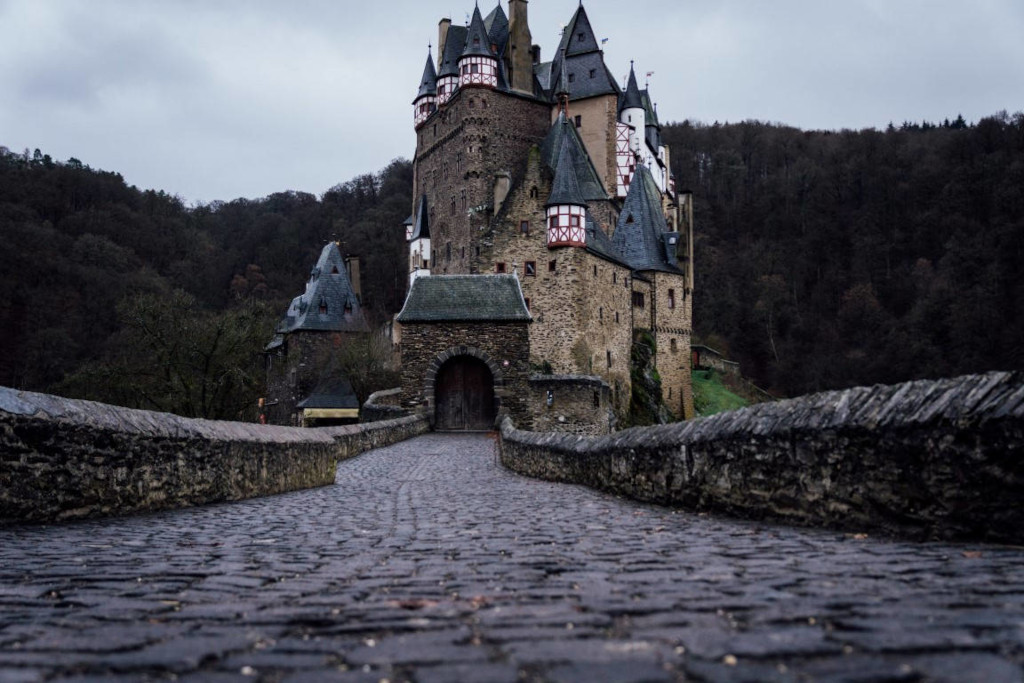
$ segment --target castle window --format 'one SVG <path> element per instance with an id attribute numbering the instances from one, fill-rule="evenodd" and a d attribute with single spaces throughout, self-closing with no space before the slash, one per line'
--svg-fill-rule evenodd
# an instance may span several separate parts
<path id="1" fill-rule="evenodd" d="M 475 103 L 476 103 L 475 99 L 471 98 L 469 101 L 469 105 L 468 103 L 469 108 L 475 108 Z"/>
<path id="2" fill-rule="evenodd" d="M 429 269 L 429 260 L 425 259 L 424 258 L 422 266 L 424 270 L 425 269 Z"/>
<path id="3" fill-rule="evenodd" d="M 632 292 L 632 300 L 633 306 L 639 308 L 643 309 L 645 306 L 645 298 L 643 292 Z"/>
<path id="4" fill-rule="evenodd" d="M 613 284 L 617 284 L 617 272 L 613 271 Z"/>
<path id="5" fill-rule="evenodd" d="M 539 189 L 535 186 L 530 188 L 530 193 L 529 193 L 531 198 L 537 198 L 539 194 Z"/>
<path id="6" fill-rule="evenodd" d="M 615 323 L 617 323 L 617 325 L 620 321 L 618 312 L 615 312 Z"/>
<path id="7" fill-rule="evenodd" d="M 591 79 L 595 78 L 596 74 L 596 69 L 590 69 L 589 74 L 589 76 Z"/>
<path id="8" fill-rule="evenodd" d="M 506 273 L 506 264 L 503 262 L 497 262 L 495 266 L 495 272 L 501 274 Z"/>
<path id="9" fill-rule="evenodd" d="M 668 305 L 669 309 L 674 309 L 676 304 L 675 295 L 674 289 L 668 289 Z"/>
<path id="10" fill-rule="evenodd" d="M 449 242 L 450 243 L 446 243 L 446 261 L 450 261 L 451 259 L 451 243 Z"/>
<path id="11" fill-rule="evenodd" d="M 479 65 L 475 63 L 470 65 L 470 73 L 475 74 L 479 73 Z"/>
<path id="12" fill-rule="evenodd" d="M 557 264 L 555 260 L 550 260 L 548 266 L 548 271 L 551 272 L 555 272 L 556 270 Z"/>
<path id="13" fill-rule="evenodd" d="M 603 307 L 599 307 L 599 319 L 603 321 Z"/>
<path id="14" fill-rule="evenodd" d="M 593 276 L 596 277 L 597 277 L 598 273 L 597 267 L 595 264 L 593 267 Z"/>
<path id="15" fill-rule="evenodd" d="M 582 119 L 581 115 L 576 115 L 574 119 L 575 122 L 575 126 L 577 129 L 581 128 L 582 124 Z"/>
<path id="16" fill-rule="evenodd" d="M 575 74 L 571 73 L 568 76 L 568 81 L 571 83 L 575 81 Z"/>
<path id="17" fill-rule="evenodd" d="M 525 274 L 528 276 L 536 276 L 536 261 L 525 261 Z"/>
<path id="18" fill-rule="evenodd" d="M 579 34 L 578 32 L 578 42 L 585 42 L 585 34 L 584 32 L 580 32 Z"/>
<path id="19" fill-rule="evenodd" d="M 607 366 L 609 369 L 612 368 L 612 355 L 610 350 L 606 350 L 606 356 Z"/>
<path id="20" fill-rule="evenodd" d="M 673 353 L 677 352 L 677 342 L 675 338 L 670 339 L 670 349 Z"/>
<path id="21" fill-rule="evenodd" d="M 478 259 L 480 255 L 480 248 L 481 247 L 477 246 L 475 248 L 475 255 Z"/>
<path id="22" fill-rule="evenodd" d="M 326 300 L 322 296 L 319 302 L 319 313 L 322 315 L 326 315 L 328 311 L 328 308 Z"/>
<path id="23" fill-rule="evenodd" d="M 339 270 L 338 270 L 337 266 L 333 266 L 332 269 L 332 274 L 339 274 Z"/>
<path id="24" fill-rule="evenodd" d="M 672 387 L 669 387 L 668 394 L 668 398 L 671 399 L 672 397 Z"/>
<path id="25" fill-rule="evenodd" d="M 631 213 L 627 215 L 626 224 L 630 224 L 634 223 L 634 219 L 632 214 Z"/>
<path id="26" fill-rule="evenodd" d="M 520 224 L 520 231 L 522 235 L 527 236 L 529 235 L 529 221 L 523 220 Z"/>
<path id="27" fill-rule="evenodd" d="M 461 247 L 461 253 L 460 257 L 461 259 L 465 259 L 465 246 Z"/>
<path id="28" fill-rule="evenodd" d="M 593 394 L 593 407 L 597 408 L 600 407 L 600 390 L 595 390 Z"/>

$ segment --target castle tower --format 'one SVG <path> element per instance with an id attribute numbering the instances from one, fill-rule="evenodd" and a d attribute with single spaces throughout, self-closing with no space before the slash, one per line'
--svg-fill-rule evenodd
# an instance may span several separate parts
<path id="1" fill-rule="evenodd" d="M 552 186 L 552 191 L 546 204 L 547 230 L 547 244 L 549 248 L 564 246 L 582 247 L 586 245 L 586 218 L 587 204 L 581 192 L 569 148 L 568 138 L 563 137 L 562 144 Z"/>
<path id="2" fill-rule="evenodd" d="M 437 77 L 433 60 L 428 50 L 428 54 L 419 90 L 413 103 L 414 109 L 414 126 L 418 129 L 425 121 L 437 108 Z"/>
<path id="3" fill-rule="evenodd" d="M 630 149 L 634 155 L 640 155 L 642 142 L 646 131 L 646 111 L 637 81 L 632 61 L 626 89 L 621 99 L 619 109 L 619 121 L 631 127 L 629 145 Z"/>
<path id="4" fill-rule="evenodd" d="M 464 27 L 452 26 L 450 20 L 444 18 L 439 25 L 439 37 L 437 83 L 437 107 L 446 104 L 454 94 L 459 85 L 459 71 L 458 64 L 465 47 L 467 29 Z"/>
<path id="5" fill-rule="evenodd" d="M 459 87 L 479 87 L 496 88 L 498 84 L 498 62 L 496 54 L 496 46 L 492 42 L 481 14 L 477 5 L 474 12 L 467 34 L 464 50 L 458 61 L 459 81 Z"/>
<path id="6" fill-rule="evenodd" d="M 510 25 L 509 30 L 509 42 L 505 52 L 506 70 L 512 90 L 533 96 L 534 88 L 532 38 L 528 23 L 528 0 L 509 0 Z"/>

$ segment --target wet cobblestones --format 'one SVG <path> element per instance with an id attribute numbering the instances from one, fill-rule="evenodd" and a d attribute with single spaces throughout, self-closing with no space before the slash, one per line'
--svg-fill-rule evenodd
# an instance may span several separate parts
<path id="1" fill-rule="evenodd" d="M 0 530 L 0 681 L 74 680 L 349 681 L 1022 681 L 1024 656 L 1024 549 L 986 545 L 915 544 L 844 534 L 740 522 L 641 505 L 577 487 L 523 479 L 496 465 L 493 439 L 479 435 L 430 435 L 368 453 L 339 465 L 337 486 L 244 502 L 121 519 Z"/>

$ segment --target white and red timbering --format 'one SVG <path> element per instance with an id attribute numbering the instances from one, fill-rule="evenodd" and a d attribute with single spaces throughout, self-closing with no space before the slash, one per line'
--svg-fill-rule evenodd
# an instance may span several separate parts
<path id="1" fill-rule="evenodd" d="M 437 86 L 437 106 L 446 104 L 454 94 L 459 85 L 459 77 L 455 76 L 446 76 L 438 79 Z"/>
<path id="2" fill-rule="evenodd" d="M 549 206 L 547 210 L 547 247 L 568 246 L 586 246 L 586 208 L 582 206 L 561 204 Z"/>
<path id="3" fill-rule="evenodd" d="M 497 88 L 497 60 L 490 57 L 478 56 L 466 56 L 459 60 L 459 87 L 474 86 L 479 86 L 493 88 Z"/>
<path id="4" fill-rule="evenodd" d="M 425 96 L 416 100 L 414 104 L 414 126 L 417 128 L 421 126 L 431 114 L 437 110 L 436 98 L 431 96 Z"/>

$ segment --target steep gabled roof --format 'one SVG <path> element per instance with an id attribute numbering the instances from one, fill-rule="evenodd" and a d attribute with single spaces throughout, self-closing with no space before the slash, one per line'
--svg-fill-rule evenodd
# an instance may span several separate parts
<path id="1" fill-rule="evenodd" d="M 514 275 L 430 275 L 415 278 L 402 310 L 396 319 L 402 324 L 458 321 L 527 322 L 532 320 L 525 304 L 518 278 Z"/>
<path id="2" fill-rule="evenodd" d="M 553 174 L 557 169 L 563 150 L 570 155 L 580 192 L 585 200 L 601 200 L 608 199 L 608 195 L 575 127 L 562 112 L 541 144 L 542 159 Z M 567 141 L 569 145 L 563 145 L 563 140 Z"/>
<path id="3" fill-rule="evenodd" d="M 599 51 L 600 47 L 595 35 L 584 7 L 580 4 L 569 23 L 565 28 L 556 54 L 562 55 L 564 49 L 564 54 L 568 57 Z"/>
<path id="4" fill-rule="evenodd" d="M 642 105 L 645 110 L 645 125 L 658 127 L 660 130 L 660 122 L 658 121 L 657 112 L 651 100 L 648 87 L 641 92 Z"/>
<path id="5" fill-rule="evenodd" d="M 566 58 L 558 61 L 556 65 L 557 71 L 553 76 L 559 80 L 553 82 L 556 85 L 560 84 L 564 72 L 571 101 L 602 95 L 620 95 L 620 91 L 614 77 L 606 67 L 603 56 L 599 51 Z"/>
<path id="6" fill-rule="evenodd" d="M 468 30 L 466 27 L 456 26 L 450 26 L 447 31 L 444 49 L 438 69 L 438 78 L 459 75 L 458 64 L 459 59 L 465 49 Z"/>
<path id="7" fill-rule="evenodd" d="M 437 75 L 432 58 L 428 51 L 425 67 L 421 80 L 421 84 L 414 102 L 425 96 L 436 96 Z"/>
<path id="8" fill-rule="evenodd" d="M 490 38 L 491 43 L 497 46 L 497 54 L 502 56 L 509 38 L 509 19 L 499 3 L 495 9 L 484 18 L 484 24 Z"/>
<path id="9" fill-rule="evenodd" d="M 356 409 L 360 407 L 359 401 L 353 389 L 349 380 L 343 377 L 336 377 L 322 380 L 307 397 L 296 404 L 298 409 Z"/>
<path id="10" fill-rule="evenodd" d="M 426 239 L 430 238 L 428 214 L 427 196 L 424 194 L 419 201 L 417 207 L 413 231 L 410 240 Z"/>
<path id="11" fill-rule="evenodd" d="M 581 192 L 576 174 L 576 168 L 569 148 L 571 143 L 568 136 L 562 136 L 562 145 L 555 170 L 551 193 L 545 206 L 566 205 L 586 206 L 586 201 Z"/>
<path id="12" fill-rule="evenodd" d="M 469 26 L 464 49 L 462 57 L 476 56 L 493 57 L 495 56 L 491 50 L 491 41 L 488 30 L 485 25 L 478 6 L 476 6 Z"/>
<path id="13" fill-rule="evenodd" d="M 641 165 L 637 167 L 620 215 L 612 240 L 614 247 L 635 271 L 659 271 L 681 273 L 674 258 L 664 246 L 668 228 L 662 211 L 661 194 L 652 175 L 646 167 Z"/>
<path id="14" fill-rule="evenodd" d="M 630 267 L 612 243 L 612 241 L 597 224 L 589 211 L 586 214 L 586 250 L 604 259 L 626 267 Z"/>
<path id="15" fill-rule="evenodd" d="M 359 302 L 354 292 L 341 254 L 336 242 L 330 242 L 324 247 L 318 260 L 312 271 L 304 293 L 293 299 L 284 318 L 280 321 L 276 330 L 279 334 L 300 331 L 366 332 L 368 328 Z"/>

